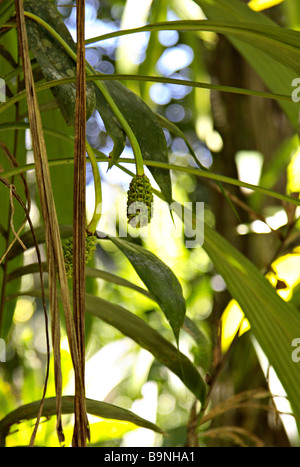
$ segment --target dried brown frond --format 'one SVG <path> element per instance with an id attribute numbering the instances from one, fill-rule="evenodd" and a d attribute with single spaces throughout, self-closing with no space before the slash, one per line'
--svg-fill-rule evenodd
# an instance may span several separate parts
<path id="1" fill-rule="evenodd" d="M 77 23 L 77 47 L 76 86 L 75 123 L 74 179 L 73 232 L 73 312 L 75 328 L 77 338 L 79 355 L 80 377 L 75 379 L 75 424 L 73 438 L 73 446 L 80 447 L 85 447 L 89 434 L 88 422 L 85 403 L 84 377 L 85 373 L 85 262 L 86 249 L 85 247 L 86 213 L 85 193 L 86 187 L 86 87 L 85 64 L 85 25 L 85 0 L 78 0 L 76 13 Z M 83 386 L 77 384 L 81 379 Z"/>
<path id="2" fill-rule="evenodd" d="M 19 49 L 22 60 L 27 99 L 28 114 L 30 126 L 35 164 L 36 176 L 43 219 L 45 228 L 49 279 L 51 283 L 50 304 L 52 323 L 52 328 L 54 327 L 53 343 L 56 347 L 54 354 L 56 358 L 55 365 L 57 410 L 58 428 L 57 432 L 60 442 L 64 440 L 61 428 L 60 416 L 61 396 L 61 373 L 59 339 L 59 327 L 57 307 L 56 276 L 59 280 L 69 345 L 74 369 L 78 379 L 78 384 L 82 390 L 81 372 L 79 370 L 79 354 L 71 307 L 70 298 L 58 222 L 56 212 L 52 188 L 46 148 L 41 118 L 30 61 L 23 5 L 23 1 L 15 0 Z M 42 413 L 43 399 L 41 405 L 37 423 L 29 445 L 33 445 L 39 419 Z"/>

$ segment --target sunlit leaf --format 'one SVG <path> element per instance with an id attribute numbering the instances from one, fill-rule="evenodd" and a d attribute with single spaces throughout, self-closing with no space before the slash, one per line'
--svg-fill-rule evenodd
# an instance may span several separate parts
<path id="1" fill-rule="evenodd" d="M 237 49 L 257 72 L 265 83 L 272 91 L 287 94 L 291 94 L 291 83 L 299 74 L 283 63 L 281 59 L 286 53 L 277 51 L 277 57 L 263 50 L 250 40 L 241 42 L 238 38 L 231 36 L 229 39 Z M 236 0 L 195 0 L 197 4 L 201 7 L 209 20 L 228 22 L 238 21 L 250 23 L 254 27 L 261 25 L 262 27 L 269 26 L 275 26 L 279 34 L 286 32 L 265 15 L 253 11 L 243 2 Z M 298 110 L 293 104 L 283 103 L 280 104 L 295 127 L 297 129 L 298 115 Z M 276 49 L 276 45 L 272 50 Z"/>
<path id="2" fill-rule="evenodd" d="M 131 338 L 141 346 L 150 352 L 160 363 L 164 365 L 180 378 L 183 383 L 203 404 L 206 393 L 206 386 L 200 374 L 197 369 L 190 360 L 143 320 L 121 307 L 98 297 L 87 295 L 86 304 L 87 312 L 97 316 L 121 331 L 125 335 Z"/>
<path id="3" fill-rule="evenodd" d="M 206 385 L 195 365 L 182 353 L 172 344 L 163 337 L 142 319 L 120 306 L 96 296 L 86 293 L 86 312 L 100 318 L 108 324 L 118 329 L 121 333 L 130 338 L 153 355 L 161 364 L 165 366 L 176 375 L 191 392 L 204 404 L 206 393 Z M 37 289 L 31 290 L 22 295 L 41 297 L 41 291 Z"/>
<path id="4" fill-rule="evenodd" d="M 192 337 L 199 351 L 198 364 L 204 369 L 208 371 L 211 360 L 211 343 L 209 338 L 203 330 L 197 325 L 189 317 L 185 316 L 182 328 Z M 155 298 L 145 289 L 121 277 L 106 271 L 90 267 L 86 267 L 86 274 L 87 278 L 98 278 L 117 285 L 128 288 L 141 294 L 151 300 L 155 301 Z M 7 277 L 8 282 L 15 280 L 17 278 L 22 277 L 28 274 L 33 274 L 39 272 L 39 266 L 36 262 L 19 268 L 11 272 Z M 42 263 L 43 272 L 47 271 L 47 263 Z"/>
<path id="5" fill-rule="evenodd" d="M 297 366 L 292 360 L 291 356 L 293 339 L 300 336 L 300 316 L 296 309 L 280 297 L 270 283 L 261 273 L 251 261 L 243 255 L 223 237 L 205 223 L 205 231 L 203 247 L 219 273 L 224 279 L 233 298 L 237 301 L 250 325 L 253 333 L 284 387 L 297 419 L 300 415 L 299 387 L 300 383 L 300 374 Z"/>
<path id="6" fill-rule="evenodd" d="M 285 0 L 251 0 L 248 4 L 248 5 L 252 10 L 257 11 L 261 11 L 270 8 L 279 4 L 283 2 Z"/>
<path id="7" fill-rule="evenodd" d="M 90 399 L 86 399 L 87 413 L 103 418 L 121 420 L 131 422 L 140 427 L 149 429 L 161 434 L 165 433 L 156 425 L 146 420 L 130 411 L 108 403 Z M 31 420 L 36 418 L 40 404 L 40 400 L 21 406 L 4 417 L 0 422 L 0 446 L 5 447 L 5 439 L 13 425 L 25 420 Z M 50 417 L 56 414 L 56 397 L 53 397 L 45 399 L 42 417 Z M 74 413 L 74 396 L 62 396 L 62 414 L 70 414 Z"/>
<path id="8" fill-rule="evenodd" d="M 292 81 L 298 77 L 299 66 L 297 46 L 299 39 L 297 31 L 281 28 L 264 15 L 253 11 L 242 2 L 235 0 L 195 0 L 201 7 L 208 18 L 218 22 L 214 24 L 207 21 L 176 21 L 152 24 L 143 27 L 125 31 L 120 31 L 91 39 L 88 42 L 139 32 L 163 30 L 208 31 L 225 34 L 261 77 L 267 86 L 274 92 L 285 94 L 289 94 Z M 282 102 L 281 105 L 296 128 L 297 122 L 297 108 L 292 104 Z M 278 41 L 278 47 L 272 43 L 274 39 Z M 258 32 L 259 37 L 255 37 Z"/>
<path id="9" fill-rule="evenodd" d="M 226 352 L 230 346 L 230 345 L 238 332 L 240 337 L 244 332 L 250 329 L 249 322 L 245 319 L 242 311 L 238 304 L 235 300 L 231 300 L 223 312 L 221 320 L 222 324 L 222 335 L 221 339 L 222 351 Z"/>

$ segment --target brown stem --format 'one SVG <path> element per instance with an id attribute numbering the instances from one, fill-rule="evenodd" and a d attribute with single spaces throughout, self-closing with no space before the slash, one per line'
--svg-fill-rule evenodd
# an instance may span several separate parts
<path id="1" fill-rule="evenodd" d="M 73 220 L 73 311 L 75 330 L 77 337 L 79 356 L 79 367 L 80 375 L 75 380 L 75 423 L 72 444 L 76 447 L 86 447 L 89 436 L 88 422 L 85 403 L 85 389 L 84 385 L 85 365 L 85 254 L 86 206 L 85 196 L 86 180 L 86 101 L 85 56 L 84 28 L 85 18 L 85 0 L 77 0 L 77 53 L 76 82 L 75 127 L 74 178 L 74 197 Z"/>

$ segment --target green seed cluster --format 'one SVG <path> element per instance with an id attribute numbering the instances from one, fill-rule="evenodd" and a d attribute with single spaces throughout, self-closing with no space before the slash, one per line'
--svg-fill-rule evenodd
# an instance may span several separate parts
<path id="1" fill-rule="evenodd" d="M 136 175 L 131 181 L 127 195 L 127 213 L 128 223 L 132 226 L 136 228 L 141 228 L 147 226 L 150 222 L 152 217 L 153 203 L 153 199 L 152 188 L 149 180 L 146 175 Z"/>
<path id="2" fill-rule="evenodd" d="M 63 243 L 63 251 L 65 263 L 67 278 L 71 278 L 73 274 L 73 240 L 74 239 L 70 238 Z M 87 235 L 86 236 L 86 263 L 88 263 L 93 256 L 94 253 L 96 248 L 96 244 L 97 240 L 95 236 Z"/>
<path id="3" fill-rule="evenodd" d="M 63 251 L 65 263 L 67 278 L 71 278 L 72 277 L 73 267 L 73 242 L 72 238 L 66 240 L 63 244 Z"/>

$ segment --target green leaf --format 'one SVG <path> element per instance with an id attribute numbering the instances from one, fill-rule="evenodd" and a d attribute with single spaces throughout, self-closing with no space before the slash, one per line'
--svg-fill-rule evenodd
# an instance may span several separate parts
<path id="1" fill-rule="evenodd" d="M 57 216 L 59 224 L 72 224 L 73 220 L 73 165 L 62 167 L 52 167 L 50 171 Z M 50 163 L 59 153 L 63 158 L 74 154 L 74 132 L 73 128 L 68 127 L 62 114 L 59 109 L 57 109 L 41 113 L 43 127 L 50 127 L 59 129 L 65 136 L 69 136 L 69 140 L 57 136 L 57 134 L 50 134 L 50 132 L 45 131 L 44 136 L 47 149 L 48 159 Z M 48 92 L 39 96 L 39 102 L 47 102 L 47 98 L 51 97 L 50 93 Z"/>
<path id="2" fill-rule="evenodd" d="M 180 330 L 183 324 L 186 311 L 186 304 L 182 292 L 182 287 L 172 270 L 153 253 L 142 247 L 118 238 L 110 237 L 109 238 L 129 260 L 139 276 L 155 299 L 164 313 L 173 331 L 177 344 L 178 344 Z"/>
<path id="3" fill-rule="evenodd" d="M 140 427 L 146 428 L 158 433 L 164 434 L 163 430 L 153 423 L 148 421 L 132 412 L 123 408 L 108 403 L 90 399 L 86 399 L 86 407 L 89 414 L 103 418 L 108 419 L 120 420 L 130 422 Z M 4 417 L 0 422 L 0 446 L 5 447 L 5 439 L 9 432 L 11 427 L 15 424 L 21 423 L 22 421 L 35 419 L 37 416 L 41 401 L 34 401 L 34 402 L 21 406 Z M 42 416 L 47 418 L 56 415 L 56 397 L 45 398 Z M 62 396 L 62 414 L 70 414 L 74 413 L 74 396 Z"/>
<path id="4" fill-rule="evenodd" d="M 96 296 L 86 293 L 86 312 L 96 316 L 120 331 L 124 335 L 132 339 L 139 345 L 151 353 L 161 364 L 165 366 L 176 375 L 183 383 L 199 400 L 203 405 L 206 395 L 206 385 L 198 370 L 191 361 L 172 344 L 163 337 L 143 320 L 122 307 Z M 20 294 L 37 297 L 41 297 L 41 290 L 37 289 Z M 45 296 L 49 296 L 49 292 L 46 289 Z"/>
<path id="5" fill-rule="evenodd" d="M 199 350 L 197 360 L 199 364 L 204 370 L 209 371 L 211 360 L 211 341 L 207 335 L 207 333 L 197 325 L 189 318 L 185 316 L 183 328 L 193 339 Z M 90 267 L 86 267 L 86 278 L 98 278 L 117 285 L 128 288 L 141 294 L 157 303 L 154 297 L 146 289 L 142 288 L 131 282 L 121 277 L 103 270 Z M 7 281 L 9 282 L 28 274 L 39 273 L 39 263 L 32 263 L 12 271 L 7 277 Z M 47 263 L 42 263 L 42 270 L 47 273 Z"/>
<path id="6" fill-rule="evenodd" d="M 26 23 L 27 33 L 29 46 L 41 68 L 43 74 L 48 81 L 69 76 L 76 76 L 76 65 L 74 61 L 64 50 L 60 44 L 40 25 L 31 19 L 27 18 Z M 50 0 L 40 0 L 37 2 L 33 0 L 24 0 L 24 6 L 25 10 L 38 16 L 48 23 L 55 31 L 59 33 L 66 43 L 75 51 L 76 47 L 68 30 L 64 23 L 62 15 L 58 11 L 54 2 Z M 67 124 L 73 126 L 75 121 L 75 108 L 76 88 L 76 84 L 69 84 L 58 87 L 51 88 L 54 95 Z M 86 119 L 90 117 L 96 106 L 96 99 L 94 85 L 87 82 L 86 89 Z"/>
<path id="7" fill-rule="evenodd" d="M 137 95 L 118 82 L 110 82 L 103 84 L 97 83 L 96 102 L 97 109 L 103 119 L 107 131 L 111 136 L 114 142 L 114 147 L 110 154 L 111 159 L 109 167 L 116 163 L 125 145 L 125 134 L 123 130 L 132 132 L 141 151 L 143 159 L 148 160 L 168 161 L 168 154 L 165 136 L 152 111 Z M 30 0 L 26 0 L 25 4 L 26 10 L 35 14 L 47 22 L 51 29 L 47 31 L 33 20 L 28 21 L 29 44 L 35 55 L 47 80 L 62 78 L 68 74 L 70 76 L 75 75 L 75 66 L 73 53 L 75 49 L 74 44 L 63 22 L 62 17 L 52 3 L 48 5 L 48 1 L 42 0 L 37 3 Z M 66 84 L 51 89 L 55 95 L 61 110 L 68 124 L 73 124 L 74 117 L 75 89 L 74 84 Z M 165 198 L 169 203 L 171 199 L 171 181 L 169 172 L 160 168 L 154 167 L 151 171 Z M 87 109 L 94 110 L 95 87 L 91 82 L 87 86 Z M 58 31 L 60 44 L 51 36 L 50 31 L 54 34 Z M 97 74 L 89 64 L 87 64 L 87 72 Z M 128 126 L 128 130 L 120 127 L 126 123 Z M 124 122 L 120 124 L 119 119 L 122 115 Z M 107 101 L 107 97 L 112 98 L 112 102 Z M 115 110 L 120 112 L 117 116 Z"/>
<path id="8" fill-rule="evenodd" d="M 13 13 L 15 9 L 14 2 L 13 0 L 8 0 L 5 2 L 1 2 L 0 9 L 0 27 L 8 20 L 9 20 Z"/>
<path id="9" fill-rule="evenodd" d="M 121 277 L 109 272 L 91 267 L 86 267 L 86 276 L 90 278 L 96 278 L 101 279 L 114 284 L 129 288 L 138 292 L 150 299 L 154 300 L 154 297 L 145 289 Z M 39 272 L 39 263 L 33 263 L 25 266 L 20 267 L 10 272 L 7 277 L 7 282 L 11 281 L 28 274 L 33 274 Z M 42 263 L 41 265 L 44 272 L 47 273 L 47 263 Z"/>
<path id="10" fill-rule="evenodd" d="M 292 305 L 282 300 L 270 283 L 252 263 L 224 238 L 205 223 L 205 231 L 203 247 L 211 259 L 220 275 L 223 277 L 232 296 L 238 302 L 251 326 L 251 330 L 281 382 L 286 392 L 297 420 L 300 416 L 300 402 L 299 398 L 300 374 L 297 364 L 293 362 L 291 355 L 293 350 L 292 343 L 293 339 L 300 336 L 300 315 Z M 181 209 L 177 212 L 181 215 Z"/>
<path id="11" fill-rule="evenodd" d="M 285 0 L 250 0 L 250 1 L 248 4 L 249 7 L 255 11 L 261 11 L 265 9 L 270 8 L 283 2 Z"/>
<path id="12" fill-rule="evenodd" d="M 142 288 L 131 282 L 121 277 L 106 271 L 97 269 L 95 268 L 87 267 L 86 269 L 86 273 L 87 277 L 98 278 L 102 279 L 109 282 L 125 287 L 129 288 L 138 292 L 150 299 L 154 300 L 154 298 L 147 290 Z"/>
<path id="13" fill-rule="evenodd" d="M 197 364 L 201 366 L 205 370 L 203 371 L 209 372 L 211 367 L 212 359 L 212 344 L 211 340 L 205 332 L 201 327 L 201 323 L 198 325 L 191 319 L 186 316 L 184 321 L 184 325 L 183 327 L 186 332 L 193 338 L 197 346 L 198 351 L 197 354 Z"/>
<path id="14" fill-rule="evenodd" d="M 12 268 L 17 268 L 22 264 L 23 258 L 18 258 L 14 261 L 8 261 L 8 257 L 5 257 L 0 267 L 0 336 L 5 339 L 11 327 L 16 301 L 5 302 L 6 297 L 14 293 L 16 288 L 20 286 L 20 283 L 12 285 L 7 283 L 7 275 Z M 10 221 L 10 210 L 11 206 L 10 195 L 10 189 L 2 183 L 0 183 L 0 203 L 1 223 L 3 228 L 0 232 L 0 258 L 2 258 L 8 246 L 14 238 L 11 230 Z M 21 166 L 26 163 L 26 151 L 24 151 L 25 137 L 25 130 L 12 131 L 1 132 L 0 139 L 5 147 L 17 160 L 18 165 Z M 14 30 L 10 30 L 5 36 L 1 38 L 1 44 L 4 50 L 8 50 L 17 65 L 18 55 L 18 48 L 17 37 Z M 25 217 L 25 213 L 15 198 L 13 200 L 14 209 L 13 224 L 16 232 L 21 227 Z M 16 176 L 9 181 L 15 186 L 16 191 L 25 203 L 24 186 L 19 176 Z M 12 163 L 5 154 L 4 149 L 0 148 L 0 161 L 1 171 L 5 171 L 12 168 Z M 15 120 L 16 109 L 10 107 L 5 114 L 0 115 L 0 125 L 10 120 Z M 0 56 L 1 63 L 0 68 L 3 75 L 10 72 L 12 68 L 12 64 Z M 5 4 L 1 4 L 0 11 L 4 13 L 8 19 L 11 12 L 11 2 L 5 2 Z M 26 102 L 17 104 L 17 110 L 21 115 L 26 109 Z M 16 83 L 8 82 L 10 90 L 14 92 L 16 89 Z"/>
<path id="15" fill-rule="evenodd" d="M 209 371 L 211 360 L 211 341 L 205 332 L 189 318 L 185 316 L 183 328 L 193 339 L 198 349 L 198 353 L 197 360 L 199 364 L 204 370 Z M 131 282 L 121 277 L 103 270 L 90 267 L 86 267 L 86 278 L 98 278 L 117 285 L 128 288 L 141 294 L 157 303 L 152 295 L 146 289 L 142 288 Z M 32 263 L 12 271 L 7 277 L 7 281 L 9 282 L 28 274 L 39 273 L 39 263 Z M 47 270 L 47 263 L 42 263 L 42 269 L 46 274 Z"/>
<path id="16" fill-rule="evenodd" d="M 86 299 L 86 311 L 100 318 L 117 329 L 125 335 L 131 338 L 142 347 L 150 352 L 160 363 L 164 365 L 176 375 L 183 383 L 200 401 L 203 405 L 206 394 L 206 386 L 199 372 L 192 362 L 173 345 L 164 338 L 156 331 L 148 325 L 145 321 L 131 313 L 122 307 L 95 296 L 87 294 Z"/>
<path id="17" fill-rule="evenodd" d="M 143 159 L 146 161 L 152 160 L 160 162 L 168 162 L 168 153 L 166 141 L 164 134 L 155 114 L 145 103 L 140 97 L 120 83 L 116 81 L 108 81 L 104 83 L 112 98 L 130 126 L 137 140 L 141 150 Z M 160 188 L 165 200 L 169 203 L 171 202 L 172 194 L 171 180 L 169 171 L 155 167 L 151 167 L 150 171 L 156 182 Z M 98 109 L 101 115 L 101 108 Z M 113 162 L 117 162 L 116 158 Z"/>
<path id="18" fill-rule="evenodd" d="M 257 72 L 268 87 L 274 92 L 285 94 L 291 94 L 291 82 L 298 75 L 290 67 L 282 63 L 282 59 L 285 54 L 275 48 L 277 46 L 272 46 L 271 54 L 262 49 L 258 44 L 253 42 L 252 39 L 247 42 L 241 42 L 238 38 L 230 37 L 231 42 Z M 252 11 L 245 3 L 235 0 L 194 0 L 203 10 L 206 16 L 211 20 L 231 22 L 248 22 L 252 25 L 265 27 L 266 26 L 274 26 L 280 34 L 281 28 L 264 14 Z M 297 106 L 283 102 L 279 103 L 292 123 L 297 129 L 298 115 L 298 111 Z M 272 53 L 275 52 L 276 57 Z"/>
<path id="19" fill-rule="evenodd" d="M 263 14 L 250 10 L 243 2 L 235 0 L 196 0 L 203 10 L 208 18 L 215 22 L 202 20 L 186 21 L 188 20 L 157 23 L 129 30 L 115 32 L 87 40 L 86 44 L 101 40 L 139 32 L 163 30 L 192 31 L 206 30 L 226 35 L 233 44 L 257 72 L 266 84 L 273 92 L 285 95 L 291 95 L 291 82 L 299 76 L 299 32 L 285 29 L 278 26 Z M 293 124 L 297 129 L 298 115 L 297 107 L 292 103 L 281 102 L 282 107 Z"/>
<path id="20" fill-rule="evenodd" d="M 284 2 L 281 8 L 282 9 L 282 13 L 286 19 L 286 22 L 291 29 L 299 30 L 300 22 L 300 5 L 298 1 L 296 0 L 289 0 L 288 2 Z"/>
<path id="21" fill-rule="evenodd" d="M 206 333 L 187 316 L 184 317 L 183 329 L 193 338 L 199 351 L 198 361 L 200 366 L 207 371 L 209 370 L 211 359 L 211 342 Z M 120 286 L 129 288 L 156 302 L 154 297 L 145 289 L 125 279 L 124 278 L 103 270 L 90 267 L 86 267 L 86 278 L 98 278 Z M 39 272 L 39 263 L 33 263 L 19 268 L 11 272 L 7 277 L 7 283 L 27 274 L 33 274 Z M 44 272 L 47 272 L 47 263 L 42 263 L 42 268 Z"/>

